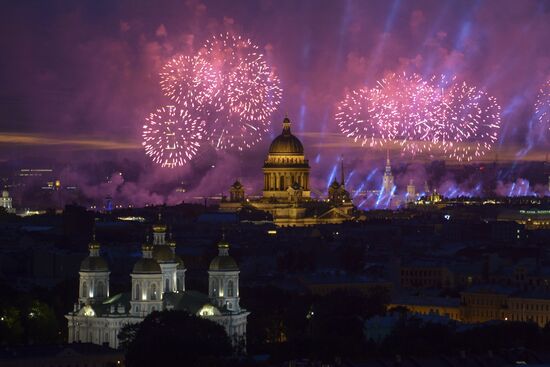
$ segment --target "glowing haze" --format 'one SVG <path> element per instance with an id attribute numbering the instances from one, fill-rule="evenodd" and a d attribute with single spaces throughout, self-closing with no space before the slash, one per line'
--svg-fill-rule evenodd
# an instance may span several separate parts
<path id="1" fill-rule="evenodd" d="M 548 110 L 548 81 L 550 77 L 550 51 L 547 38 L 550 33 L 550 2 L 542 0 L 446 1 L 351 1 L 285 0 L 122 2 L 118 1 L 55 1 L 10 2 L 0 12 L 0 135 L 0 160 L 12 169 L 23 165 L 56 166 L 62 182 L 80 186 L 85 196 L 100 199 L 109 194 L 121 202 L 143 203 L 176 203 L 192 197 L 218 195 L 237 177 L 241 177 L 249 193 L 260 191 L 261 166 L 271 138 L 279 133 L 285 113 L 293 121 L 292 130 L 303 141 L 312 169 L 312 186 L 324 192 L 342 153 L 345 157 L 348 180 L 347 187 L 375 189 L 379 184 L 387 147 L 394 163 L 398 192 L 413 178 L 418 188 L 431 178 L 422 163 L 429 160 L 464 161 L 518 161 L 543 160 L 550 149 Z M 456 84 L 442 91 L 448 105 L 465 95 L 487 102 L 473 106 L 481 118 L 475 121 L 459 119 L 471 113 L 453 109 L 421 107 L 430 100 L 415 100 L 422 115 L 406 121 L 398 117 L 383 125 L 383 137 L 356 121 L 342 122 L 339 112 L 367 119 L 379 113 L 380 104 L 361 110 L 343 110 L 342 101 L 374 101 L 389 97 L 380 93 L 392 83 L 388 76 L 405 74 L 431 83 L 434 75 L 456 78 Z M 217 107 L 196 117 L 211 127 L 205 130 L 209 144 L 201 144 L 194 153 L 189 146 L 181 148 L 185 163 L 170 170 L 153 163 L 141 145 L 147 118 L 164 106 L 175 106 L 182 111 L 193 111 L 198 105 L 210 100 Z M 521 173 L 505 172 L 497 177 L 492 190 L 499 193 L 536 192 L 543 181 L 526 186 Z M 475 176 L 461 177 L 440 173 L 437 184 L 443 191 L 475 193 L 478 186 Z M 247 67 L 219 64 L 231 59 L 215 57 L 220 42 L 246 42 L 235 48 L 253 57 Z M 436 113 L 447 116 L 429 129 L 423 122 Z M 217 68 L 232 70 L 231 76 L 221 80 Z M 450 120 L 463 122 L 462 130 L 446 124 Z M 463 133 L 475 128 L 475 139 Z M 498 133 L 492 125 L 498 112 Z M 248 79 L 249 75 L 261 75 L 261 80 Z M 205 78 L 180 78 L 198 74 Z M 201 91 L 190 99 L 190 90 Z M 19 144 L 11 141 L 10 136 L 18 137 Z"/>

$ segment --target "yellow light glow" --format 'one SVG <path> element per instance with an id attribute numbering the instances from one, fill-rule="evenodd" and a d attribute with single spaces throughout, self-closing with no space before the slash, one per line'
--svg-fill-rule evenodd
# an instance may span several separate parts
<path id="1" fill-rule="evenodd" d="M 95 315 L 95 313 L 91 306 L 87 305 L 89 306 L 84 306 L 83 310 L 82 311 L 82 315 L 86 316 L 87 317 L 94 317 Z"/>
<path id="2" fill-rule="evenodd" d="M 212 316 L 215 314 L 214 307 L 210 305 L 204 305 L 201 309 L 198 314 L 201 316 Z"/>

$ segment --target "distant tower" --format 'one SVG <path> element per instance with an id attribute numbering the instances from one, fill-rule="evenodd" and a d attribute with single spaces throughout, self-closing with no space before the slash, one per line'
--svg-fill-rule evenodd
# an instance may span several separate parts
<path id="1" fill-rule="evenodd" d="M 109 297 L 109 278 L 110 272 L 106 261 L 99 255 L 100 245 L 95 239 L 95 232 L 93 238 L 89 246 L 89 256 L 84 259 L 81 264 L 79 273 L 80 277 L 79 286 L 79 303 L 81 304 L 88 305 L 92 303 L 101 302 Z"/>
<path id="2" fill-rule="evenodd" d="M 0 206 L 4 208 L 7 213 L 14 213 L 15 211 L 12 206 L 12 199 L 9 194 L 9 193 L 5 188 L 2 192 L 2 196 L 0 198 Z"/>
<path id="3" fill-rule="evenodd" d="M 230 202 L 242 202 L 245 200 L 245 196 L 244 189 L 242 185 L 238 179 L 237 179 L 230 188 Z"/>
<path id="4" fill-rule="evenodd" d="M 345 181 L 344 164 L 344 158 L 342 154 L 341 159 L 341 182 L 340 182 L 342 189 L 345 189 Z"/>
<path id="5" fill-rule="evenodd" d="M 153 232 L 153 245 L 165 245 L 166 238 L 165 233 L 166 235 L 167 226 L 162 221 L 162 216 L 160 212 L 158 215 L 158 219 L 157 223 L 153 224 L 152 228 Z"/>
<path id="6" fill-rule="evenodd" d="M 162 290 L 161 286 L 162 276 L 162 271 L 158 262 L 154 259 L 152 255 L 154 247 L 147 239 L 146 243 L 142 247 L 142 257 L 134 266 L 131 275 L 132 284 L 131 309 L 131 314 L 137 316 L 145 316 L 154 311 L 162 310 Z"/>
<path id="7" fill-rule="evenodd" d="M 228 254 L 229 248 L 229 244 L 225 239 L 224 235 L 218 245 L 218 256 L 211 261 L 208 273 L 209 275 L 209 294 L 211 302 L 217 307 L 226 309 L 232 312 L 240 312 L 239 297 L 239 269 L 237 264 L 233 258 Z"/>
<path id="8" fill-rule="evenodd" d="M 384 192 L 388 193 L 392 192 L 394 185 L 394 180 L 391 168 L 391 165 L 389 155 L 389 150 L 387 150 L 387 158 L 385 170 L 383 177 L 383 188 Z"/>
<path id="9" fill-rule="evenodd" d="M 407 203 L 412 202 L 414 202 L 416 199 L 416 189 L 412 179 L 411 179 L 408 185 L 407 186 Z"/>

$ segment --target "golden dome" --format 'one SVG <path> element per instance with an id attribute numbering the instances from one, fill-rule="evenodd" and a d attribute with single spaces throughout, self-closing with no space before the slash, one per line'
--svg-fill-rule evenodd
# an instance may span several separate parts
<path id="1" fill-rule="evenodd" d="M 269 150 L 269 154 L 294 155 L 304 155 L 304 149 L 302 144 L 300 140 L 291 134 L 290 127 L 290 120 L 286 117 L 283 122 L 283 130 L 281 134 L 273 140 L 270 146 Z"/>
<path id="2" fill-rule="evenodd" d="M 162 222 L 162 217 L 160 213 L 158 215 L 158 219 L 156 223 L 152 225 L 152 228 L 153 232 L 158 233 L 165 233 L 167 229 L 167 225 L 166 224 Z"/>

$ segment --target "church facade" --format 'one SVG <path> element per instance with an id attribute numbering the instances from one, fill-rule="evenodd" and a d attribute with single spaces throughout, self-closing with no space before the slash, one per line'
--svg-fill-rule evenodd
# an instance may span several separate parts
<path id="1" fill-rule="evenodd" d="M 239 306 L 239 269 L 236 262 L 229 254 L 229 243 L 223 239 L 218 244 L 219 253 L 210 263 L 209 272 L 209 295 L 185 289 L 185 266 L 181 258 L 175 253 L 176 245 L 171 239 L 166 242 L 166 226 L 159 222 L 153 226 L 153 242 L 146 241 L 142 248 L 142 257 L 134 266 L 131 275 L 131 291 L 110 296 L 109 288 L 109 277 L 110 273 L 107 263 L 100 255 L 100 245 L 94 238 L 89 245 L 89 256 L 82 261 L 80 269 L 79 296 L 73 310 L 65 316 L 68 321 L 68 342 L 85 342 L 97 344 L 107 344 L 113 348 L 119 348 L 118 334 L 125 325 L 139 323 L 152 312 L 163 310 L 183 310 L 200 317 L 216 322 L 224 327 L 235 348 L 240 351 L 245 351 L 246 330 L 248 311 Z"/>
<path id="2" fill-rule="evenodd" d="M 271 214 L 276 225 L 281 226 L 302 226 L 322 224 L 337 224 L 354 218 L 354 208 L 349 193 L 345 190 L 343 168 L 342 162 L 341 182 L 334 180 L 329 187 L 328 200 L 311 199 L 310 177 L 310 167 L 305 155 L 303 146 L 300 140 L 291 133 L 291 121 L 285 117 L 281 134 L 274 139 L 271 144 L 263 166 L 263 189 L 261 198 L 257 199 L 246 198 L 242 184 L 237 180 L 229 189 L 230 195 L 229 199 L 224 198 L 220 204 L 220 211 L 231 212 L 239 211 L 243 206 L 248 205 Z"/>

